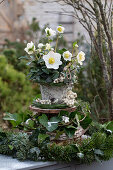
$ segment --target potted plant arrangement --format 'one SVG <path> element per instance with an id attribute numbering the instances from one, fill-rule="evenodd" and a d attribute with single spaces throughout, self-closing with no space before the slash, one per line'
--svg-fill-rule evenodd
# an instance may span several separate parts
<path id="1" fill-rule="evenodd" d="M 41 99 L 39 99 L 39 98 L 35 100 L 30 108 L 35 113 L 47 113 L 48 115 L 43 116 L 41 120 L 43 121 L 43 119 L 47 119 L 47 116 L 51 118 L 50 123 L 48 119 L 48 129 L 51 129 L 52 126 L 54 126 L 53 130 L 58 129 L 56 128 L 59 121 L 62 125 L 62 122 L 66 123 L 69 126 L 75 124 L 69 120 L 70 118 L 65 115 L 66 114 L 62 115 L 62 119 L 61 120 L 61 116 L 55 118 L 50 116 L 51 113 L 52 114 L 57 114 L 61 112 L 62 111 L 74 112 L 76 108 L 75 106 L 77 94 L 72 91 L 73 84 L 77 81 L 77 71 L 82 64 L 85 59 L 85 53 L 81 51 L 79 53 L 78 51 L 78 47 L 77 42 L 73 42 L 72 52 L 71 52 L 64 48 L 62 49 L 57 49 L 59 37 L 60 38 L 61 38 L 64 32 L 65 28 L 60 25 L 56 28 L 56 31 L 51 29 L 47 27 L 45 30 L 46 36 L 48 39 L 48 43 L 44 44 L 43 43 L 39 43 L 37 49 L 33 42 L 27 44 L 27 46 L 25 50 L 28 54 L 29 55 L 27 59 L 29 60 L 28 64 L 30 67 L 30 74 L 29 72 L 30 79 L 40 84 L 41 95 Z M 55 46 L 53 49 L 52 42 L 53 37 L 57 34 L 57 38 Z M 85 131 L 79 127 L 80 131 L 80 136 Z M 75 136 L 76 136 L 76 132 L 74 131 L 78 130 L 73 126 L 73 132 L 75 132 Z M 77 120 L 77 116 L 73 118 Z M 64 130 L 63 133 L 64 135 Z"/>
<path id="2" fill-rule="evenodd" d="M 77 72 L 79 68 L 83 63 L 85 59 L 85 53 L 81 51 L 79 53 L 77 42 L 73 42 L 72 53 L 66 49 L 58 49 L 57 47 L 59 38 L 63 35 L 64 29 L 60 24 L 55 31 L 50 28 L 46 28 L 45 32 L 48 39 L 48 43 L 44 44 L 40 43 L 36 46 L 33 42 L 27 44 L 25 50 L 28 54 L 28 56 L 22 57 L 28 60 L 27 66 L 28 64 L 30 66 L 30 70 L 29 75 L 31 80 L 40 84 L 41 94 L 41 98 L 36 98 L 30 107 L 32 114 L 13 114 L 7 113 L 3 120 L 8 120 L 12 124 L 13 128 L 18 128 L 19 132 L 17 133 L 13 132 L 9 133 L 2 131 L 0 133 L 0 153 L 14 156 L 22 160 L 28 159 L 33 160 L 56 161 L 65 161 L 69 162 L 74 161 L 81 163 L 90 163 L 96 161 L 108 160 L 113 157 L 113 122 L 108 122 L 104 124 L 100 124 L 96 122 L 92 121 L 90 113 L 90 107 L 88 103 L 82 101 L 77 99 L 77 94 L 72 91 L 73 85 L 77 80 Z M 52 37 L 57 34 L 57 40 L 55 45 L 52 41 Z"/>
<path id="3" fill-rule="evenodd" d="M 70 52 L 66 49 L 65 48 L 61 49 L 57 49 L 58 41 L 59 39 L 62 35 L 64 31 L 64 27 L 60 26 L 57 27 L 57 32 L 51 29 L 52 28 L 47 28 L 45 29 L 46 35 L 48 39 L 48 43 L 45 44 L 39 43 L 37 49 L 33 42 L 27 44 L 27 46 L 25 49 L 29 56 L 26 58 L 29 60 L 28 64 L 30 67 L 30 71 L 29 76 L 30 74 L 30 79 L 40 84 L 41 93 L 42 99 L 43 100 L 47 100 L 45 102 L 46 105 L 46 102 L 50 104 L 51 102 L 56 103 L 64 103 L 70 106 L 74 106 L 74 100 L 76 96 L 76 94 L 70 94 L 72 98 L 71 99 L 73 100 L 66 100 L 67 94 L 68 96 L 67 92 L 72 89 L 72 84 L 76 82 L 77 78 L 76 74 L 78 67 L 82 64 L 85 59 L 85 53 L 81 51 L 79 53 L 78 51 L 78 47 L 77 42 L 73 43 L 73 47 L 72 52 Z M 57 33 L 57 38 L 55 48 L 52 47 L 52 37 L 56 35 Z"/>

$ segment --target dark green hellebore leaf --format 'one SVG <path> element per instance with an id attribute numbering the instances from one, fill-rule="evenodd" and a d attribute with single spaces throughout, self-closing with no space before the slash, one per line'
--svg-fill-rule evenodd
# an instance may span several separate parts
<path id="1" fill-rule="evenodd" d="M 29 59 L 29 57 L 27 56 L 23 56 L 19 57 L 19 59 Z"/>
<path id="2" fill-rule="evenodd" d="M 42 63 L 43 62 L 44 62 L 43 58 L 42 58 L 38 60 L 38 64 Z"/>
<path id="3" fill-rule="evenodd" d="M 43 67 L 42 71 L 47 74 L 49 74 L 49 70 L 48 69 L 44 69 Z"/>
<path id="4" fill-rule="evenodd" d="M 33 62 L 31 61 L 27 63 L 25 64 L 28 65 L 29 65 Z"/>

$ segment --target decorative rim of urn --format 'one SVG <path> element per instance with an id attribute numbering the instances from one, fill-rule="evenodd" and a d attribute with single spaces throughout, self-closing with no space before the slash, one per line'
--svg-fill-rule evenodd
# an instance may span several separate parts
<path id="1" fill-rule="evenodd" d="M 70 112 L 70 113 L 75 111 L 76 109 L 75 105 L 74 107 L 71 107 L 63 109 L 46 109 L 38 108 L 34 106 L 30 105 L 29 108 L 31 111 L 35 112 L 35 114 L 40 113 L 53 114 L 57 114 L 61 111 L 66 111 Z"/>

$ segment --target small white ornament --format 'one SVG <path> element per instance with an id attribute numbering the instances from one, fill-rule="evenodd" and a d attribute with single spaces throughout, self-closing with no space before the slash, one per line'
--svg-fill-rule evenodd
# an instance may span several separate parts
<path id="1" fill-rule="evenodd" d="M 69 121 L 69 117 L 63 116 L 62 115 L 62 120 L 66 123 L 70 122 Z"/>

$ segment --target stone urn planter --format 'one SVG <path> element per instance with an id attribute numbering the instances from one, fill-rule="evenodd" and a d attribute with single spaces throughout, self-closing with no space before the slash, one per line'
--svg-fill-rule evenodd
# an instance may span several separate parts
<path id="1" fill-rule="evenodd" d="M 72 90 L 72 86 L 70 85 L 63 85 L 59 86 L 44 84 L 40 84 L 40 88 L 42 99 L 43 100 L 50 100 L 55 99 L 53 100 L 58 100 L 59 103 L 62 102 L 63 98 L 65 98 L 66 94 L 68 90 Z"/>

